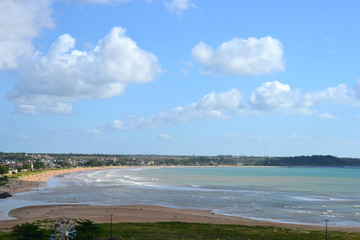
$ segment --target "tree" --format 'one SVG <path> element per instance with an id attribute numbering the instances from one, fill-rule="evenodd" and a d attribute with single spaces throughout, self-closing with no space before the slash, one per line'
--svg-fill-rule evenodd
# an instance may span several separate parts
<path id="1" fill-rule="evenodd" d="M 43 162 L 37 161 L 33 164 L 35 170 L 36 169 L 39 170 L 37 169 L 41 169 L 45 168 L 45 166 Z"/>
<path id="2" fill-rule="evenodd" d="M 71 163 L 67 161 L 64 161 L 59 164 L 64 168 L 68 168 L 71 167 Z"/>
<path id="3" fill-rule="evenodd" d="M 99 226 L 94 224 L 93 221 L 86 219 L 82 220 L 76 220 L 77 225 L 76 228 L 76 235 L 77 233 L 76 239 L 79 240 L 85 240 L 94 239 L 100 232 L 100 228 Z"/>
<path id="4" fill-rule="evenodd" d="M 45 232 L 42 228 L 41 230 L 38 225 L 32 223 L 28 223 L 28 222 L 23 224 L 14 226 L 12 229 L 11 235 L 15 237 L 15 239 L 20 240 L 26 240 L 43 239 L 45 234 Z"/>
<path id="5" fill-rule="evenodd" d="M 23 169 L 31 169 L 31 165 L 27 163 L 24 163 L 23 165 Z"/>
<path id="6" fill-rule="evenodd" d="M 0 166 L 0 174 L 7 174 L 9 171 L 9 169 L 3 166 Z"/>

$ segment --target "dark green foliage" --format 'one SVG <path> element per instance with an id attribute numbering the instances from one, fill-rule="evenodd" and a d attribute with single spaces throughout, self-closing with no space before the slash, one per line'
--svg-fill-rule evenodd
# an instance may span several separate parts
<path id="1" fill-rule="evenodd" d="M 46 155 L 54 158 L 54 162 L 62 167 L 70 167 L 70 163 L 68 159 L 74 160 L 78 166 L 89 166 L 93 167 L 98 166 L 116 166 L 120 165 L 133 166 L 145 166 L 150 165 L 171 166 L 234 166 L 335 166 L 339 167 L 344 166 L 360 166 L 360 158 L 340 158 L 335 156 L 325 155 L 303 156 L 288 157 L 242 156 L 221 155 L 215 156 L 190 156 L 168 155 L 132 155 L 110 154 L 77 154 L 73 153 L 65 154 L 61 154 L 47 153 Z M 25 163 L 29 160 L 36 161 L 32 154 L 20 153 L 6 153 L 0 152 L 0 162 L 6 160 L 12 160 Z M 42 161 L 38 161 L 34 163 L 34 169 L 42 169 L 45 167 Z M 37 153 L 34 155 L 45 155 L 45 153 Z M 28 169 L 28 166 L 23 165 L 23 169 Z"/>
<path id="2" fill-rule="evenodd" d="M 104 163 L 98 160 L 92 159 L 89 160 L 83 165 L 91 167 L 102 166 L 104 165 Z"/>
<path id="3" fill-rule="evenodd" d="M 330 166 L 334 167 L 345 166 L 360 166 L 360 159 L 340 158 L 328 155 L 327 156 L 319 155 L 312 156 L 307 156 L 285 157 L 279 157 L 265 158 L 261 160 L 256 161 L 255 165 L 264 166 Z"/>
<path id="4" fill-rule="evenodd" d="M 325 231 L 319 231 L 296 229 L 281 228 L 277 227 L 249 226 L 218 224 L 187 223 L 177 222 L 160 222 L 158 223 L 119 223 L 113 224 L 113 236 L 118 236 L 122 239 L 131 240 L 129 239 L 144 240 L 161 240 L 159 239 L 188 240 L 193 239 L 200 240 L 219 239 L 223 240 L 227 239 L 276 240 L 321 240 L 325 239 Z M 331 231 L 328 235 L 328 240 L 356 240 L 360 239 L 360 233 L 335 232 Z M 109 224 L 100 224 L 103 234 L 99 237 L 109 237 Z"/>
<path id="5" fill-rule="evenodd" d="M 86 240 L 93 239 L 98 236 L 100 232 L 100 228 L 98 224 L 95 224 L 91 221 L 87 219 L 83 220 L 76 220 L 76 235 L 77 233 L 76 239 L 79 240 Z"/>
<path id="6" fill-rule="evenodd" d="M 71 167 L 71 163 L 66 161 L 62 161 L 60 164 L 62 168 L 70 168 Z"/>
<path id="7" fill-rule="evenodd" d="M 27 240 L 44 239 L 45 235 L 45 231 L 38 226 L 38 225 L 31 223 L 25 223 L 23 224 L 14 226 L 12 229 L 11 235 L 17 240 Z"/>
<path id="8" fill-rule="evenodd" d="M 113 223 L 113 239 L 118 239 L 129 240 L 133 239 L 140 240 L 158 240 L 162 239 L 183 240 L 188 240 L 192 239 L 201 240 L 217 239 L 226 240 L 230 239 L 257 240 L 321 240 L 325 239 L 325 230 L 313 230 L 295 229 L 275 227 L 234 225 L 220 224 L 187 223 L 177 222 L 159 222 L 157 223 Z M 76 240 L 110 239 L 110 223 L 98 224 L 94 224 L 91 220 L 84 220 L 78 220 L 76 225 L 77 235 Z M 360 232 L 350 232 L 328 231 L 328 240 L 360 240 Z M 32 235 L 31 238 L 14 238 L 14 233 L 8 234 L 0 230 L 0 240 L 29 239 L 49 239 L 50 233 L 48 230 L 45 235 Z M 20 232 L 35 232 L 39 231 L 37 225 L 26 223 L 15 227 L 12 229 L 20 229 Z"/>
<path id="9" fill-rule="evenodd" d="M 8 183 L 8 177 L 6 176 L 2 177 L 0 177 L 0 186 L 4 185 Z"/>
<path id="10" fill-rule="evenodd" d="M 25 169 L 30 169 L 31 167 L 31 165 L 27 163 L 24 163 L 22 168 Z"/>
<path id="11" fill-rule="evenodd" d="M 44 169 L 45 167 L 44 163 L 39 161 L 35 161 L 37 162 L 34 162 L 33 167 L 34 165 L 34 169 L 38 170 L 39 169 Z"/>
<path id="12" fill-rule="evenodd" d="M 8 168 L 5 167 L 0 165 L 0 174 L 7 174 L 9 172 Z"/>

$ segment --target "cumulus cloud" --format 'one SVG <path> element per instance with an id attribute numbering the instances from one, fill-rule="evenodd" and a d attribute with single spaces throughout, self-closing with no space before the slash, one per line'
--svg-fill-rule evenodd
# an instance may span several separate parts
<path id="1" fill-rule="evenodd" d="M 16 86 L 14 90 L 9 94 L 9 98 L 14 101 L 18 111 L 29 114 L 35 114 L 40 111 L 62 114 L 69 114 L 72 110 L 72 103 L 80 99 L 93 98 L 109 98 L 121 94 L 129 83 L 146 83 L 150 82 L 161 72 L 161 68 L 155 55 L 139 48 L 135 42 L 125 34 L 125 29 L 118 27 L 114 27 L 109 34 L 99 41 L 98 45 L 88 52 L 74 49 L 75 45 L 75 39 L 71 36 L 67 34 L 60 36 L 45 55 L 39 54 L 32 59 L 23 70 L 22 75 L 22 82 Z"/>
<path id="2" fill-rule="evenodd" d="M 159 127 L 165 124 L 172 123 L 186 123 L 192 120 L 197 119 L 225 119 L 230 117 L 234 114 L 238 114 L 242 111 L 245 106 L 242 105 L 242 99 L 243 97 L 239 91 L 235 89 L 230 90 L 225 92 L 219 93 L 212 92 L 206 95 L 197 102 L 184 107 L 174 107 L 171 111 L 167 112 L 163 112 L 156 115 L 151 116 L 147 118 L 143 118 L 134 119 L 129 122 L 131 128 L 152 128 Z"/>
<path id="3" fill-rule="evenodd" d="M 174 108 L 169 111 L 160 113 L 146 117 L 134 117 L 125 121 L 117 120 L 105 125 L 113 129 L 122 129 L 157 128 L 167 124 L 177 124 L 186 123 L 198 119 L 228 119 L 241 116 L 272 114 L 287 115 L 314 115 L 318 113 L 316 107 L 321 105 L 340 104 L 354 107 L 359 106 L 360 99 L 356 99 L 354 90 L 343 85 L 315 92 L 309 92 L 304 94 L 299 90 L 292 90 L 289 85 L 275 81 L 265 83 L 260 86 L 251 93 L 249 98 L 244 100 L 244 97 L 238 89 L 232 89 L 228 91 L 218 93 L 212 92 L 204 96 L 198 101 L 183 107 L 179 106 Z M 323 113 L 318 115 L 320 118 L 337 119 L 329 113 Z"/>
<path id="4" fill-rule="evenodd" d="M 267 82 L 255 90 L 250 96 L 248 103 L 252 110 L 260 113 L 269 112 L 279 112 L 285 114 L 310 114 L 312 111 L 302 99 L 303 98 L 300 92 L 296 90 L 291 90 L 290 86 L 286 84 L 283 84 L 277 81 Z"/>
<path id="5" fill-rule="evenodd" d="M 21 63 L 25 59 L 31 58 L 35 50 L 31 40 L 39 35 L 42 29 L 55 27 L 51 15 L 52 11 L 50 7 L 50 0 L 25 1 L 21 0 L 1 0 L 0 5 L 0 70 L 9 70 L 16 69 Z"/>
<path id="6" fill-rule="evenodd" d="M 352 105 L 356 105 L 359 103 L 358 102 L 355 96 L 356 96 L 356 92 L 355 87 L 351 89 L 352 88 L 348 88 L 345 84 L 339 84 L 338 86 L 334 87 L 330 87 L 325 89 L 321 91 L 313 92 L 308 93 L 304 95 L 304 102 L 309 106 L 323 104 L 329 102 L 331 102 L 338 105 L 345 104 Z"/>
<path id="7" fill-rule="evenodd" d="M 321 119 L 325 119 L 336 120 L 339 118 L 332 116 L 334 115 L 332 115 L 328 113 L 321 113 L 323 114 L 319 114 L 319 116 Z"/>
<path id="8" fill-rule="evenodd" d="M 175 124 L 188 122 L 195 119 L 223 119 L 230 118 L 234 113 L 240 114 L 245 106 L 241 103 L 243 97 L 239 91 L 235 89 L 230 90 L 225 92 L 219 93 L 212 92 L 206 95 L 197 102 L 189 104 L 188 106 L 182 107 L 178 106 L 167 112 L 163 112 L 147 117 L 134 117 L 130 118 L 125 121 L 115 120 L 107 124 L 106 127 L 113 129 L 127 129 L 150 128 L 157 128 L 170 123 Z M 121 122 L 121 128 L 114 127 L 114 122 Z"/>
<path id="9" fill-rule="evenodd" d="M 180 14 L 185 11 L 196 6 L 191 0 L 172 0 L 171 2 L 165 1 L 164 4 L 167 9 L 171 12 L 178 14 Z"/>
<path id="10" fill-rule="evenodd" d="M 124 125 L 123 121 L 118 120 L 114 120 L 108 124 L 108 127 L 112 129 L 116 129 L 120 130 L 118 129 L 122 129 L 124 128 L 123 124 Z"/>
<path id="11" fill-rule="evenodd" d="M 160 134 L 157 138 L 157 139 L 162 140 L 169 141 L 170 140 L 174 140 L 174 137 L 171 136 L 167 134 Z"/>
<path id="12" fill-rule="evenodd" d="M 204 74 L 221 75 L 259 75 L 277 71 L 284 71 L 285 69 L 283 55 L 283 51 L 282 42 L 269 36 L 261 38 L 251 38 L 245 39 L 235 38 L 222 44 L 215 50 L 210 46 L 203 42 L 201 42 L 192 49 L 192 54 L 196 61 L 203 65 L 202 71 Z"/>

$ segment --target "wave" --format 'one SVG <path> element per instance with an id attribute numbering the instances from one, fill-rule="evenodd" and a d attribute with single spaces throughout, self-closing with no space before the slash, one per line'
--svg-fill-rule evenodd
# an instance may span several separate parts
<path id="1" fill-rule="evenodd" d="M 314 196 L 292 196 L 289 198 L 302 201 L 317 202 L 346 202 L 355 201 L 352 199 L 334 198 L 332 197 Z"/>

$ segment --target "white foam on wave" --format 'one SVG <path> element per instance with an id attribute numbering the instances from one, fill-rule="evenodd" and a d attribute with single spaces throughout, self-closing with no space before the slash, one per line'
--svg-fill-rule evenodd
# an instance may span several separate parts
<path id="1" fill-rule="evenodd" d="M 355 201 L 351 199 L 334 198 L 330 197 L 324 197 L 318 196 L 320 197 L 312 196 L 292 196 L 289 198 L 302 201 L 319 202 L 324 202 L 341 201 L 345 201 L 349 202 L 350 201 Z"/>
<path id="2" fill-rule="evenodd" d="M 221 210 L 215 210 L 212 212 L 223 215 L 233 216 L 255 220 L 271 222 L 277 223 L 296 224 L 303 224 L 317 226 L 323 224 L 317 223 L 313 223 L 296 221 L 286 220 L 270 218 L 262 217 L 257 217 L 241 214 L 231 214 L 225 211 Z"/>

